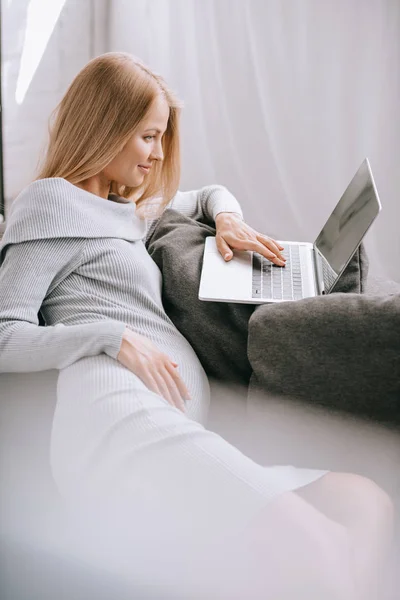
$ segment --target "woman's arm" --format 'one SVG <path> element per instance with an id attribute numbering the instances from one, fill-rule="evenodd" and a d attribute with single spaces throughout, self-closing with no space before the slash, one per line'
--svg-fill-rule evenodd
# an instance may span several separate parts
<path id="1" fill-rule="evenodd" d="M 224 186 L 218 185 L 205 186 L 199 190 L 184 192 L 178 191 L 178 192 L 167 207 L 178 211 L 196 220 L 206 220 L 215 222 L 216 216 L 223 212 L 236 213 L 242 217 L 242 211 L 239 203 L 233 195 Z"/>
<path id="2" fill-rule="evenodd" d="M 216 229 L 216 239 L 218 250 L 227 262 L 233 257 L 232 249 L 251 250 L 259 253 L 272 262 L 280 266 L 284 266 L 286 260 L 281 253 L 284 248 L 277 242 L 268 236 L 259 233 L 244 222 L 240 205 L 234 196 L 223 186 L 215 185 L 204 187 L 199 190 L 184 192 L 179 191 L 167 206 L 195 220 L 214 222 Z M 147 218 L 147 224 L 146 243 L 147 245 L 159 221 L 159 218 Z"/>
<path id="3" fill-rule="evenodd" d="M 58 239 L 35 240 L 8 246 L 3 263 L 0 268 L 0 372 L 29 372 L 63 368 L 83 357 L 105 353 L 116 359 L 119 352 L 125 327 L 124 323 L 110 320 L 87 324 L 72 326 L 57 325 L 53 326 L 39 327 L 37 316 L 43 301 L 47 294 L 78 265 L 85 241 L 80 239 Z"/>
<path id="4" fill-rule="evenodd" d="M 232 249 L 257 251 L 278 266 L 284 266 L 286 260 L 281 253 L 282 246 L 267 236 L 259 233 L 244 222 L 240 205 L 234 196 L 223 186 L 214 185 L 203 188 L 197 191 L 185 192 L 178 192 L 168 207 L 177 210 L 182 213 L 197 220 L 203 220 L 214 221 L 216 228 L 216 242 L 219 251 L 227 262 L 233 257 Z"/>

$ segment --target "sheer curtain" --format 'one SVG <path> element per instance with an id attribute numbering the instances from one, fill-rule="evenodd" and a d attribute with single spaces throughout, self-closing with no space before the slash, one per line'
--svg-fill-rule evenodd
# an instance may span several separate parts
<path id="1" fill-rule="evenodd" d="M 400 251 L 398 190 L 400 183 L 400 3 L 393 0 L 323 0 L 138 0 L 110 0 L 108 49 L 128 51 L 140 57 L 163 75 L 184 101 L 182 142 L 183 150 L 182 190 L 217 182 L 226 185 L 242 203 L 248 222 L 281 239 L 313 240 L 364 157 L 369 157 L 384 209 L 366 238 L 372 270 L 400 281 Z"/>
<path id="2" fill-rule="evenodd" d="M 107 0 L 1 0 L 2 40 L 2 114 L 6 209 L 20 192 L 35 177 L 38 158 L 47 141 L 48 123 L 49 116 L 60 100 L 77 72 L 94 56 L 107 50 L 108 23 L 107 18 Z M 18 100 L 18 88 L 22 80 L 27 84 L 23 97 Z"/>

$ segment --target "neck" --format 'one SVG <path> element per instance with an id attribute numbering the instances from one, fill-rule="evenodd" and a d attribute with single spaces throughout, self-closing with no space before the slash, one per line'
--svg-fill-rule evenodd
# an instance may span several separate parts
<path id="1" fill-rule="evenodd" d="M 103 198 L 107 199 L 110 192 L 110 186 L 111 182 L 101 174 L 98 174 L 87 179 L 75 185 L 87 191 Z"/>

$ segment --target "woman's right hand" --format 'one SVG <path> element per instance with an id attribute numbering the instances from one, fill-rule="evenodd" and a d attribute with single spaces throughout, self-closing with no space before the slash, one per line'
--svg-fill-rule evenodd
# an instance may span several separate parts
<path id="1" fill-rule="evenodd" d="M 138 376 L 149 389 L 163 397 L 172 405 L 185 412 L 185 407 L 184 400 L 189 400 L 190 396 L 189 392 L 177 371 L 178 365 L 156 347 L 149 339 L 126 328 L 124 332 L 120 350 L 117 357 L 118 361 L 127 368 Z"/>

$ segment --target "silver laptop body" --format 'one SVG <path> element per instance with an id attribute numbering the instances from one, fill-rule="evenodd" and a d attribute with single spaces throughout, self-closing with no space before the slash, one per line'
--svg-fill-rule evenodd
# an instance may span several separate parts
<path id="1" fill-rule="evenodd" d="M 226 263 L 217 249 L 214 236 L 206 238 L 199 292 L 199 300 L 258 304 L 288 301 L 330 293 L 360 244 L 381 209 L 381 205 L 368 159 L 366 158 L 351 181 L 314 243 L 286 241 L 279 241 L 286 248 L 283 253 L 287 259 L 285 267 L 278 267 L 257 253 L 249 251 L 234 251 L 232 260 Z"/>

